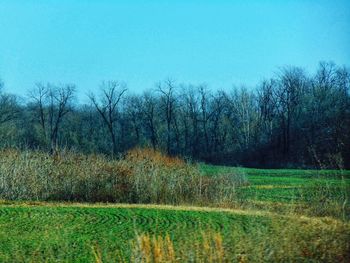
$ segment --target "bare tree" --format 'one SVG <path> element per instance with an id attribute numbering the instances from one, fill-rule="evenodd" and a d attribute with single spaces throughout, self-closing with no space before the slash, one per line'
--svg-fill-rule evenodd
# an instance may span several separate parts
<path id="1" fill-rule="evenodd" d="M 223 91 L 219 91 L 213 98 L 212 103 L 212 113 L 211 130 L 212 146 L 214 153 L 217 153 L 226 140 L 227 132 L 227 128 L 224 124 L 224 111 L 226 110 L 227 106 L 225 102 L 226 102 L 226 95 Z"/>
<path id="2" fill-rule="evenodd" d="M 115 81 L 110 81 L 106 82 L 103 82 L 101 86 L 102 95 L 99 101 L 96 98 L 94 94 L 88 95 L 91 101 L 102 118 L 104 122 L 108 129 L 111 138 L 112 144 L 112 155 L 117 154 L 117 151 L 116 124 L 118 120 L 118 105 L 120 102 L 124 93 L 127 91 L 126 85 L 122 83 Z"/>
<path id="3" fill-rule="evenodd" d="M 158 92 L 160 92 L 161 96 L 160 98 L 161 102 L 161 107 L 163 110 L 166 123 L 166 127 L 167 141 L 166 145 L 167 153 L 171 155 L 171 127 L 174 117 L 175 104 L 176 100 L 175 93 L 175 86 L 173 81 L 169 79 L 167 80 L 166 80 L 164 85 L 163 86 L 160 82 L 157 87 Z"/>
<path id="4" fill-rule="evenodd" d="M 209 144 L 208 125 L 212 113 L 210 112 L 208 107 L 210 103 L 210 100 L 211 94 L 209 94 L 208 89 L 204 85 L 198 86 L 198 90 L 200 95 L 200 101 L 201 119 L 204 136 L 205 142 L 205 152 L 207 153 L 209 150 L 210 145 Z"/>
<path id="5" fill-rule="evenodd" d="M 38 116 L 38 120 L 42 130 L 45 140 L 49 140 L 50 144 L 50 152 L 53 153 L 57 150 L 58 146 L 58 140 L 59 130 L 62 122 L 66 114 L 71 111 L 71 103 L 74 97 L 75 90 L 75 86 L 68 84 L 69 85 L 55 86 L 49 83 L 45 86 L 41 84 L 37 84 L 35 89 L 29 92 L 29 97 L 30 97 L 35 108 L 37 109 L 36 112 Z"/>
<path id="6" fill-rule="evenodd" d="M 196 147 L 198 143 L 193 135 L 194 133 L 198 134 L 198 128 L 197 130 L 198 125 L 196 125 L 197 121 L 197 117 L 192 114 L 194 100 L 195 90 L 194 86 L 190 85 L 189 86 L 181 85 L 182 92 L 179 97 L 178 108 L 177 112 L 179 121 L 181 128 L 181 134 L 183 138 L 183 144 L 184 146 L 183 153 L 190 156 L 194 158 L 197 151 L 192 148 Z M 194 117 L 195 121 L 193 122 L 193 118 Z M 198 140 L 198 136 L 194 136 L 197 138 Z"/>
<path id="7" fill-rule="evenodd" d="M 306 83 L 306 78 L 302 69 L 294 67 L 291 67 L 283 69 L 279 77 L 279 83 L 278 87 L 275 91 L 275 95 L 277 96 L 278 100 L 278 105 L 279 115 L 281 119 L 282 130 L 283 148 L 283 153 L 286 157 L 290 150 L 292 135 L 291 129 L 293 128 L 293 123 L 296 119 L 298 115 L 299 106 L 301 101 L 301 96 L 305 87 Z"/>
<path id="8" fill-rule="evenodd" d="M 235 132 L 234 137 L 236 137 L 237 145 L 243 150 L 247 149 L 250 146 L 252 137 L 255 131 L 254 130 L 256 123 L 256 117 L 255 98 L 252 92 L 248 92 L 246 89 L 242 88 L 239 90 L 235 90 L 228 99 L 230 106 L 232 127 Z"/>
<path id="9" fill-rule="evenodd" d="M 311 95 L 306 105 L 310 114 L 306 116 L 308 131 L 309 144 L 321 159 L 322 153 L 330 153 L 333 155 L 343 152 L 344 157 L 349 159 L 348 148 L 350 136 L 344 131 L 349 130 L 350 124 L 350 102 L 349 98 L 350 78 L 350 72 L 345 68 L 339 68 L 334 63 L 328 62 L 320 62 L 318 71 L 312 81 L 312 86 Z"/>
<path id="10" fill-rule="evenodd" d="M 190 146 L 191 144 L 191 154 L 194 159 L 198 156 L 199 143 L 200 135 L 199 131 L 200 113 L 200 107 L 199 102 L 200 100 L 199 95 L 196 88 L 192 86 L 190 86 L 185 93 L 185 102 L 186 108 L 185 108 L 188 116 L 190 120 L 191 133 L 190 142 L 191 140 Z"/>
<path id="11" fill-rule="evenodd" d="M 14 120 L 18 118 L 18 114 L 20 111 L 17 100 L 17 98 L 15 95 L 7 94 L 2 91 L 4 84 L 0 78 L 0 125 Z"/>
<path id="12" fill-rule="evenodd" d="M 141 141 L 142 121 L 142 117 L 143 113 L 142 102 L 141 97 L 134 95 L 126 98 L 126 102 L 125 109 L 127 118 L 131 125 L 136 137 L 136 142 L 134 142 L 138 145 Z"/>
<path id="13" fill-rule="evenodd" d="M 29 91 L 29 98 L 33 101 L 34 111 L 35 111 L 37 116 L 38 116 L 38 120 L 45 140 L 47 139 L 46 125 L 47 109 L 48 111 L 47 105 L 48 95 L 50 90 L 48 86 L 45 86 L 40 83 L 37 83 L 35 88 L 33 90 Z"/>
<path id="14" fill-rule="evenodd" d="M 74 96 L 75 89 L 75 85 L 68 85 L 54 89 L 51 89 L 49 94 L 50 98 L 50 119 L 49 117 L 50 125 L 50 136 L 51 146 L 50 150 L 52 154 L 56 149 L 58 145 L 58 136 L 59 128 L 64 117 L 67 113 L 71 111 L 70 103 Z"/>
<path id="15" fill-rule="evenodd" d="M 144 117 L 145 125 L 150 134 L 150 138 L 153 150 L 156 150 L 158 146 L 157 122 L 157 110 L 158 102 L 156 98 L 150 93 L 149 92 L 145 92 L 142 97 L 143 119 Z"/>
<path id="16" fill-rule="evenodd" d="M 17 98 L 16 96 L 8 94 L 1 94 L 0 97 L 0 124 L 4 124 L 8 122 L 12 121 L 18 118 L 18 115 L 20 111 L 20 109 L 18 105 Z"/>

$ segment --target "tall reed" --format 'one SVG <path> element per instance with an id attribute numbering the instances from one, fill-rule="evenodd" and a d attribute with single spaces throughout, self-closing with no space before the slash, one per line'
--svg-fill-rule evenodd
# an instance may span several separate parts
<path id="1" fill-rule="evenodd" d="M 135 149 L 130 151 L 122 158 L 118 160 L 113 160 L 101 155 L 85 155 L 66 151 L 57 153 L 53 155 L 37 151 L 29 151 L 7 150 L 0 151 L 0 198 L 11 200 L 44 200 L 102 202 L 150 203 L 173 204 L 194 204 L 201 205 L 229 203 L 234 201 L 235 195 L 235 189 L 242 181 L 239 177 L 224 175 L 213 177 L 207 177 L 202 175 L 195 165 L 189 164 L 180 159 L 166 156 L 159 152 L 147 149 Z"/>

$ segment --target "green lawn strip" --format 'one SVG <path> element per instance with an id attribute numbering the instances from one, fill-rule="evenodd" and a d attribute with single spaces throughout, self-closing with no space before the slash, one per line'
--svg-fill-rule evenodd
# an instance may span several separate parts
<path id="1" fill-rule="evenodd" d="M 343 176 L 346 178 L 350 179 L 350 170 L 316 170 L 308 169 L 310 170 L 302 169 L 262 169 L 250 168 L 238 167 L 220 166 L 205 164 L 200 164 L 199 166 L 202 172 L 207 175 L 214 175 L 220 173 L 227 173 L 231 172 L 233 173 L 237 172 L 241 172 L 249 176 L 273 176 L 282 177 L 280 176 L 287 177 L 285 176 L 292 177 L 300 177 L 304 178 L 313 177 L 333 177 L 340 178 Z"/>
<path id="2" fill-rule="evenodd" d="M 339 221 L 308 218 L 300 218 L 296 216 L 280 216 L 276 214 L 249 211 L 245 214 L 237 210 L 232 212 L 208 210 L 201 211 L 154 208 L 133 208 L 102 206 L 92 207 L 71 205 L 65 204 L 61 206 L 49 205 L 35 205 L 31 206 L 12 203 L 11 205 L 0 205 L 0 262 L 90 262 L 94 261 L 93 251 L 98 251 L 101 255 L 105 262 L 116 262 L 119 257 L 130 259 L 132 253 L 131 248 L 131 240 L 135 240 L 137 234 L 148 233 L 156 236 L 169 234 L 174 243 L 175 250 L 179 248 L 187 248 L 191 246 L 210 232 L 220 232 L 223 237 L 226 254 L 230 258 L 235 258 L 237 254 L 244 253 L 253 261 L 266 256 L 280 255 L 297 259 L 302 256 L 299 246 L 306 247 L 314 259 L 322 255 L 319 250 L 321 245 L 331 242 L 339 247 L 339 252 L 333 252 L 343 255 L 347 245 L 346 241 L 349 237 L 349 226 Z M 322 252 L 328 255 L 334 253 L 325 246 Z M 290 241 L 295 241 L 297 245 L 292 245 Z M 287 256 L 286 249 L 290 250 Z M 285 237 L 290 240 L 284 241 Z"/>
<path id="3" fill-rule="evenodd" d="M 341 185 L 342 183 L 350 184 L 350 179 L 346 179 L 324 178 L 312 178 L 294 177 L 270 176 L 265 176 L 248 175 L 248 178 L 251 185 L 272 185 L 279 186 L 277 185 L 286 186 L 306 186 L 316 184 L 314 183 L 333 186 Z"/>
<path id="4" fill-rule="evenodd" d="M 194 238 L 200 238 L 201 234 L 211 230 L 229 234 L 237 227 L 246 231 L 251 231 L 259 225 L 261 227 L 269 223 L 269 218 L 258 216 L 235 215 L 231 213 L 188 211 L 136 208 L 54 207 L 44 207 L 38 206 L 26 207 L 1 205 L 0 210 L 0 262 L 6 261 L 13 256 L 15 260 L 24 261 L 35 256 L 41 260 L 59 258 L 70 261 L 81 262 L 91 260 L 93 247 L 101 250 L 106 258 L 117 257 L 117 251 L 124 251 L 126 257 L 130 257 L 130 240 L 134 238 L 136 233 L 148 233 L 156 235 L 164 235 L 168 232 L 175 244 L 186 242 Z"/>
<path id="5" fill-rule="evenodd" d="M 247 193 L 247 197 L 251 198 L 255 198 L 259 200 L 288 201 L 308 201 L 317 191 L 321 188 L 329 194 L 333 194 L 334 198 L 341 195 L 346 191 L 350 190 L 350 180 L 348 179 L 340 180 L 342 179 L 337 179 L 319 178 L 317 179 L 293 177 L 280 177 L 258 176 L 248 176 L 249 186 L 241 189 L 240 191 Z"/>
<path id="6" fill-rule="evenodd" d="M 280 170 L 282 169 L 274 170 L 229 167 L 201 164 L 200 168 L 205 175 L 213 175 L 223 173 L 234 173 L 239 172 L 247 175 L 249 185 L 237 189 L 238 198 L 242 200 L 269 201 L 287 203 L 304 202 L 308 202 L 315 197 L 315 193 L 319 193 L 321 188 L 323 194 L 330 196 L 335 200 L 340 197 L 346 192 L 350 191 L 350 179 L 337 176 L 337 171 L 327 170 L 323 171 L 303 170 Z M 336 176 L 318 176 L 320 172 L 327 172 L 324 174 L 330 174 L 335 171 Z M 342 171 L 346 174 L 350 171 Z"/>

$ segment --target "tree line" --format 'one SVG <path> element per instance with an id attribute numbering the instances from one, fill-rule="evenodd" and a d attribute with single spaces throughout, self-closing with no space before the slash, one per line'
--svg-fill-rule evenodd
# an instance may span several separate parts
<path id="1" fill-rule="evenodd" d="M 64 148 L 86 153 L 101 153 L 116 157 L 133 147 L 148 147 L 161 150 L 170 155 L 179 155 L 194 161 L 202 161 L 219 164 L 239 165 L 259 167 L 350 167 L 350 72 L 348 68 L 329 62 L 321 62 L 315 74 L 309 74 L 299 67 L 283 67 L 272 78 L 262 81 L 253 89 L 234 87 L 228 91 L 224 90 L 212 91 L 205 85 L 179 84 L 169 79 L 159 83 L 152 89 L 139 94 L 131 94 L 125 83 L 117 81 L 103 81 L 98 92 L 88 94 L 89 104 L 76 104 L 76 85 L 61 85 L 37 83 L 24 98 L 7 93 L 3 91 L 4 82 L 0 82 L 0 136 L 2 148 L 14 147 L 19 148 L 39 149 L 53 153 L 58 150 Z"/>

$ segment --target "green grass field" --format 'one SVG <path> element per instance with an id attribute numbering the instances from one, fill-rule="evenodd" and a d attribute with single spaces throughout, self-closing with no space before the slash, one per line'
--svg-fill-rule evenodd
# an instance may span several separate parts
<path id="1" fill-rule="evenodd" d="M 316 193 L 323 195 L 318 198 L 329 197 L 335 200 L 342 197 L 345 191 L 350 192 L 350 170 L 343 171 L 333 170 L 320 170 L 274 169 L 264 169 L 242 168 L 220 166 L 204 165 L 204 164 L 199 167 L 205 175 L 214 175 L 220 173 L 242 173 L 246 175 L 250 186 L 239 188 L 239 195 L 243 200 L 264 201 L 294 203 L 298 203 L 302 202 L 307 203 L 314 199 Z"/>
<path id="2" fill-rule="evenodd" d="M 133 241 L 138 233 L 145 233 L 155 236 L 164 236 L 168 233 L 173 243 L 175 248 L 182 249 L 195 248 L 196 242 L 200 242 L 204 235 L 211 233 L 221 233 L 224 243 L 226 259 L 238 260 L 240 255 L 244 253 L 248 259 L 255 261 L 266 260 L 276 260 L 290 257 L 296 259 L 301 259 L 306 255 L 314 260 L 329 259 L 336 257 L 340 260 L 346 259 L 347 242 L 350 237 L 350 225 L 329 219 L 319 220 L 311 218 L 285 217 L 274 214 L 254 212 L 204 209 L 197 211 L 193 209 L 184 207 L 178 209 L 165 206 L 141 206 L 121 207 L 110 205 L 101 205 L 91 206 L 87 205 L 9 203 L 0 205 L 0 262 L 91 262 L 98 261 L 93 254 L 97 251 L 102 262 L 129 261 L 133 256 Z M 297 242 L 292 248 L 289 242 Z M 180 255 L 179 262 L 186 257 Z"/>
<path id="3" fill-rule="evenodd" d="M 65 206 L 61 207 L 51 206 L 26 206 L 20 205 L 10 206 L 2 205 L 0 209 L 1 217 L 0 221 L 1 231 L 0 237 L 1 249 L 0 258 L 2 262 L 13 260 L 13 251 L 22 251 L 17 256 L 18 262 L 29 258 L 46 259 L 46 257 L 72 261 L 78 261 L 85 262 L 92 259 L 92 247 L 96 245 L 103 249 L 104 258 L 118 258 L 118 252 L 123 251 L 125 257 L 130 257 L 129 241 L 135 236 L 135 232 L 155 234 L 162 234 L 169 233 L 175 243 L 182 242 L 194 236 L 199 236 L 200 231 L 217 230 L 228 233 L 238 226 L 241 231 L 244 226 L 248 229 L 257 224 L 268 224 L 268 218 L 216 212 L 181 211 L 151 208 L 128 208 L 100 207 L 75 207 Z"/>
<path id="4" fill-rule="evenodd" d="M 350 170 L 316 170 L 308 169 L 310 170 L 300 169 L 260 169 L 239 167 L 219 166 L 203 164 L 199 164 L 201 169 L 205 174 L 216 174 L 222 172 L 243 172 L 249 176 L 265 176 L 272 177 L 276 176 L 281 177 L 281 176 L 286 177 L 294 177 L 292 178 L 300 177 L 305 178 L 325 177 L 329 177 L 333 178 L 335 177 L 340 178 L 343 176 L 346 178 L 350 178 Z"/>
<path id="5" fill-rule="evenodd" d="M 342 210 L 347 215 L 338 217 L 331 214 L 314 215 L 308 210 L 298 210 L 293 205 L 307 206 L 311 202 L 322 202 L 323 198 L 331 197 L 335 201 L 349 189 L 349 171 L 344 172 L 347 178 L 343 179 L 336 173 L 333 177 L 330 171 L 320 177 L 318 172 L 308 172 L 305 176 L 301 170 L 272 170 L 242 169 L 248 178 L 249 184 L 238 189 L 238 197 L 247 203 L 236 209 L 161 206 L 149 205 L 83 204 L 32 202 L 19 202 L 1 201 L 0 206 L 0 262 L 119 262 L 123 261 L 160 262 L 183 261 L 206 262 L 258 262 L 285 261 L 330 262 L 335 261 L 350 262 L 350 227 L 348 210 Z M 234 171 L 239 168 L 218 167 L 201 165 L 203 173 L 213 175 L 218 173 Z M 170 239 L 170 245 L 160 240 L 166 236 Z M 315 197 L 315 189 L 323 191 Z M 282 209 L 275 209 L 276 204 Z M 174 249 L 174 256 L 169 248 Z"/>

